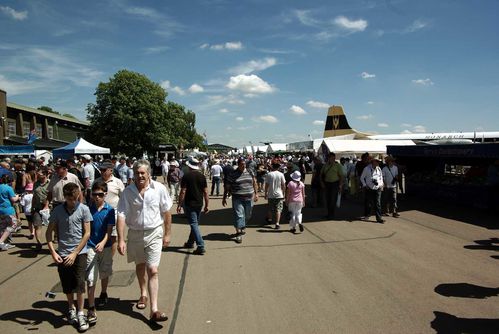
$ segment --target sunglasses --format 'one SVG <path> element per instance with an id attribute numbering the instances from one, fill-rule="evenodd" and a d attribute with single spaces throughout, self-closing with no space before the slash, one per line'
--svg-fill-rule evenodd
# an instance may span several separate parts
<path id="1" fill-rule="evenodd" d="M 101 192 L 97 193 L 92 193 L 92 196 L 97 197 L 104 197 L 105 195 L 105 193 L 104 192 Z"/>

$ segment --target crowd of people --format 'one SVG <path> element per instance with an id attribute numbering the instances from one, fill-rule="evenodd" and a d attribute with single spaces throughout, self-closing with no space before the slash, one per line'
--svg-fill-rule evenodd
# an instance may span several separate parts
<path id="1" fill-rule="evenodd" d="M 191 231 L 183 247 L 193 250 L 194 255 L 205 255 L 206 247 L 199 225 L 202 213 L 209 213 L 210 198 L 222 197 L 222 205 L 227 206 L 229 198 L 232 204 L 235 243 L 242 243 L 254 204 L 262 197 L 269 203 L 266 223 L 279 230 L 283 220 L 289 223 L 289 230 L 294 234 L 304 232 L 302 209 L 306 206 L 305 175 L 311 173 L 311 195 L 308 204 L 314 207 L 325 205 L 326 219 L 332 220 L 342 196 L 354 196 L 364 192 L 364 220 L 374 211 L 378 223 L 384 223 L 383 215 L 390 213 L 397 217 L 397 189 L 400 179 L 399 171 L 392 157 L 385 157 L 386 165 L 381 168 L 379 159 L 364 154 L 358 162 L 344 157 L 338 162 L 334 153 L 329 153 L 326 159 L 310 155 L 278 155 L 271 157 L 238 157 L 214 156 L 199 160 L 193 157 L 177 160 L 173 157 L 160 161 L 162 179 L 157 180 L 153 174 L 150 161 L 129 159 L 125 157 L 95 160 L 89 154 L 67 160 L 47 161 L 43 159 L 4 159 L 0 164 L 0 251 L 13 248 L 12 235 L 20 230 L 23 214 L 28 223 L 29 239 L 34 240 L 34 251 L 41 250 L 45 241 L 58 270 L 60 281 L 68 302 L 68 322 L 84 331 L 97 322 L 97 308 L 105 306 L 108 301 L 107 287 L 113 271 L 113 257 L 116 252 L 127 257 L 128 262 L 134 262 L 140 291 L 136 306 L 139 310 L 150 307 L 150 320 L 155 323 L 169 319 L 158 307 L 159 278 L 158 273 L 162 250 L 170 245 L 173 204 L 177 204 L 176 213 L 185 213 Z M 88 312 L 84 313 L 84 292 L 88 294 Z M 100 279 L 101 291 L 99 297 L 95 297 L 96 285 Z M 207 178 L 212 182 L 209 190 Z M 45 240 L 42 233 L 46 225 Z"/>

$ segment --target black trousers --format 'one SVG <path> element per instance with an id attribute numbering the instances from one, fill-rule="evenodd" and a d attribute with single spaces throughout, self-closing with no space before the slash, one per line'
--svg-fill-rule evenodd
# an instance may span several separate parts
<path id="1" fill-rule="evenodd" d="M 327 217 L 330 219 L 334 218 L 337 198 L 338 198 L 339 185 L 339 181 L 335 182 L 325 182 L 325 199 L 327 211 Z"/>

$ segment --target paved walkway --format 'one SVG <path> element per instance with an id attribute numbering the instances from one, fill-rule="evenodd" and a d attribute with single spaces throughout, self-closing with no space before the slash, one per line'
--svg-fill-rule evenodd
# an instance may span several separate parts
<path id="1" fill-rule="evenodd" d="M 305 232 L 295 235 L 288 233 L 286 223 L 279 232 L 263 224 L 266 208 L 262 197 L 257 204 L 251 224 L 241 246 L 232 241 L 231 208 L 222 208 L 220 197 L 210 200 L 211 212 L 203 216 L 201 229 L 207 244 L 207 255 L 196 256 L 179 247 L 187 240 L 189 229 L 184 218 L 174 216 L 172 246 L 164 253 L 160 269 L 160 305 L 171 319 L 160 326 L 152 327 L 147 323 L 148 309 L 141 311 L 133 307 L 139 293 L 133 265 L 120 255 L 115 256 L 115 272 L 109 291 L 111 299 L 107 308 L 98 312 L 98 324 L 88 329 L 90 333 L 133 333 L 155 331 L 162 333 L 287 333 L 499 333 L 499 235 L 494 217 L 476 210 L 443 206 L 433 203 L 410 201 L 404 202 L 400 219 L 388 218 L 384 225 L 356 220 L 362 209 L 358 203 L 346 201 L 334 221 L 322 221 L 323 209 L 305 208 Z M 19 247 L 0 254 L 0 287 L 1 291 L 0 326 L 2 333 L 69 333 L 77 331 L 65 323 L 66 302 L 61 292 L 53 299 L 45 298 L 45 291 L 58 290 L 58 276 L 47 250 L 35 254 L 26 237 L 18 236 L 13 239 Z"/>

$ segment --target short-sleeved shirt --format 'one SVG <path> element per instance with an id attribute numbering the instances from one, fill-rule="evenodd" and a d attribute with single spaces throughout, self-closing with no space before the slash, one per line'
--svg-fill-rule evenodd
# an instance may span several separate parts
<path id="1" fill-rule="evenodd" d="M 95 169 L 92 163 L 87 163 L 83 168 L 83 175 L 82 175 L 84 179 L 88 178 L 89 180 L 89 185 L 90 189 L 94 181 L 95 177 Z"/>
<path id="2" fill-rule="evenodd" d="M 228 181 L 230 185 L 231 189 L 231 194 L 236 196 L 249 197 L 253 196 L 254 191 L 253 180 L 253 175 L 250 171 L 245 168 L 242 172 L 238 169 L 233 170 L 228 176 Z"/>
<path id="3" fill-rule="evenodd" d="M 6 184 L 0 184 L 0 215 L 15 215 L 15 210 L 13 206 L 12 205 L 10 198 L 14 197 L 16 196 L 12 187 Z"/>
<path id="4" fill-rule="evenodd" d="M 212 176 L 215 177 L 220 177 L 222 172 L 223 172 L 222 167 L 218 164 L 216 164 L 212 166 L 210 171 Z"/>
<path id="5" fill-rule="evenodd" d="M 91 226 L 91 234 L 86 246 L 90 247 L 95 248 L 98 243 L 102 241 L 107 231 L 108 226 L 115 226 L 115 210 L 106 202 L 100 212 L 97 208 L 95 204 L 90 205 L 90 211 L 92 215 L 93 219 Z M 105 247 L 109 247 L 112 245 L 112 241 L 110 235 L 107 241 Z"/>
<path id="6" fill-rule="evenodd" d="M 186 192 L 184 202 L 185 205 L 192 208 L 199 208 L 203 206 L 203 198 L 204 190 L 207 186 L 206 178 L 198 171 L 190 171 L 184 175 L 181 181 L 181 188 L 186 188 Z"/>
<path id="7" fill-rule="evenodd" d="M 121 181 L 125 184 L 127 183 L 127 172 L 129 168 L 126 164 L 119 164 L 116 168 L 117 173 Z"/>
<path id="8" fill-rule="evenodd" d="M 283 173 L 279 171 L 275 170 L 267 174 L 265 181 L 267 183 L 268 187 L 268 192 L 267 197 L 269 198 L 280 199 L 284 198 L 284 194 L 282 188 L 285 188 L 285 178 Z"/>
<path id="9" fill-rule="evenodd" d="M 106 183 L 108 188 L 107 193 L 105 200 L 111 207 L 116 208 L 117 208 L 119 200 L 119 199 L 125 188 L 125 187 L 122 181 L 114 176 L 111 176 L 110 180 L 104 181 L 101 176 L 95 180 L 95 182 L 99 181 L 104 182 Z"/>
<path id="10" fill-rule="evenodd" d="M 52 192 L 52 200 L 55 202 L 61 203 L 65 201 L 63 193 L 63 186 L 69 183 L 73 183 L 77 184 L 82 191 L 84 188 L 77 176 L 73 174 L 68 172 L 64 178 L 60 178 L 57 174 L 53 175 L 49 183 L 48 188 L 48 192 Z"/>
<path id="11" fill-rule="evenodd" d="M 289 190 L 289 197 L 288 201 L 291 202 L 302 202 L 304 201 L 303 196 L 302 189 L 303 191 L 304 186 L 303 182 L 302 182 L 290 181 L 287 186 Z"/>
<path id="12" fill-rule="evenodd" d="M 56 206 L 50 214 L 49 224 L 55 224 L 58 235 L 58 254 L 62 257 L 70 255 L 78 246 L 83 236 L 83 224 L 86 222 L 92 222 L 93 218 L 88 207 L 85 204 L 77 203 L 73 212 L 69 212 L 65 204 Z M 86 244 L 82 249 L 79 254 L 84 254 L 88 251 Z"/>
<path id="13" fill-rule="evenodd" d="M 134 179 L 134 175 L 133 168 L 129 167 L 127 171 L 127 183 L 129 179 L 133 179 L 132 180 Z"/>
<path id="14" fill-rule="evenodd" d="M 33 199 L 32 208 L 35 210 L 39 210 L 43 209 L 44 203 L 46 199 L 48 194 L 48 189 L 49 181 L 48 178 L 44 184 L 43 185 L 40 181 L 36 181 L 34 185 L 33 195 Z"/>
<path id="15" fill-rule="evenodd" d="M 123 217 L 128 227 L 133 230 L 148 230 L 153 229 L 164 223 L 163 214 L 170 210 L 173 204 L 165 186 L 157 181 L 150 180 L 150 183 L 142 198 L 139 191 L 135 184 L 126 187 L 119 201 L 117 210 L 119 217 Z"/>
<path id="16" fill-rule="evenodd" d="M 325 182 L 337 182 L 341 179 L 339 178 L 344 178 L 344 174 L 342 165 L 336 162 L 332 164 L 328 163 L 323 166 L 321 171 L 321 175 L 324 179 Z"/>

